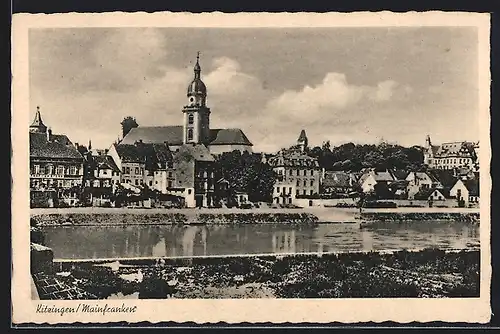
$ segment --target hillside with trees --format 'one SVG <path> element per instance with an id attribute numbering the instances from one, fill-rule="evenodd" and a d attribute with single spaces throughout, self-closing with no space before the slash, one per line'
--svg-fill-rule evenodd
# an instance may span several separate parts
<path id="1" fill-rule="evenodd" d="M 409 148 L 398 145 L 383 143 L 377 145 L 371 144 L 361 144 L 348 143 L 332 148 L 329 142 L 325 142 L 321 147 L 317 146 L 308 150 L 309 155 L 318 159 L 320 166 L 330 171 L 338 171 L 340 170 L 356 172 L 364 168 L 375 168 L 379 170 L 392 169 L 415 170 L 419 170 L 423 168 L 423 147 L 415 146 Z"/>

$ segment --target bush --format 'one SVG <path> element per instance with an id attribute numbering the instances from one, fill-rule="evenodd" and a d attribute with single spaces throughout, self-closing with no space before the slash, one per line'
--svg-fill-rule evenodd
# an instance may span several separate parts
<path id="1" fill-rule="evenodd" d="M 397 204 L 394 202 L 388 202 L 370 201 L 366 201 L 363 206 L 365 208 L 397 208 Z"/>

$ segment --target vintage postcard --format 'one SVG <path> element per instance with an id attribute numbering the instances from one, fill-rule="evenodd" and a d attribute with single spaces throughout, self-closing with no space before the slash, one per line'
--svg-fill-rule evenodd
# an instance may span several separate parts
<path id="1" fill-rule="evenodd" d="M 12 296 L 14 323 L 48 324 L 129 322 L 262 323 L 345 323 L 394 321 L 402 323 L 431 321 L 485 323 L 490 319 L 490 73 L 489 14 L 440 12 L 408 13 L 200 13 L 117 13 L 14 15 L 12 34 L 13 257 Z"/>

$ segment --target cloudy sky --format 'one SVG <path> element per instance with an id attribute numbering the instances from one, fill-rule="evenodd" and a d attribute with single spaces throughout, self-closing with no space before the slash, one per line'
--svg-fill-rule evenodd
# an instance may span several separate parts
<path id="1" fill-rule="evenodd" d="M 29 39 L 31 119 L 39 105 L 45 123 L 56 133 L 66 133 L 73 142 L 85 144 L 91 139 L 93 147 L 106 148 L 120 135 L 120 122 L 126 116 L 135 116 L 140 126 L 182 124 L 181 108 L 186 102 L 186 89 L 191 79 L 197 51 L 201 52 L 202 78 L 208 87 L 208 105 L 212 109 L 211 128 L 241 128 L 253 143 L 255 151 L 272 151 L 295 143 L 301 129 L 306 129 L 311 145 L 319 145 L 327 139 L 334 145 L 347 142 L 374 143 L 384 140 L 405 145 L 423 145 L 427 133 L 436 142 L 459 140 L 479 140 L 478 99 L 477 32 L 476 28 L 342 28 L 262 29 L 112 28 L 35 29 L 30 31 Z"/>

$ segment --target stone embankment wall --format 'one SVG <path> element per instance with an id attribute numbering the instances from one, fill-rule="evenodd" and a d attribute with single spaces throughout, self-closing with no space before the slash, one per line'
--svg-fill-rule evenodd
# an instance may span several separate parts
<path id="1" fill-rule="evenodd" d="M 253 223 L 314 223 L 318 221 L 318 217 L 313 214 L 304 212 L 286 213 L 247 213 L 243 212 L 239 213 L 202 213 L 193 212 L 189 213 L 156 213 L 148 214 L 116 213 L 110 214 L 106 213 L 98 214 L 75 213 L 49 214 L 32 215 L 33 224 L 39 226 L 44 226 L 73 225 L 77 226 L 108 225 L 160 225 L 183 224 L 230 224 Z"/>

